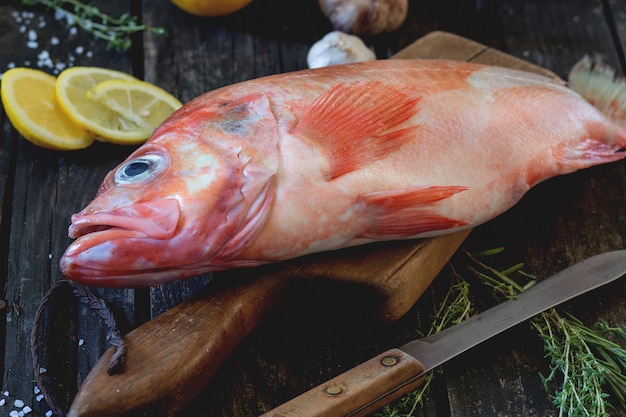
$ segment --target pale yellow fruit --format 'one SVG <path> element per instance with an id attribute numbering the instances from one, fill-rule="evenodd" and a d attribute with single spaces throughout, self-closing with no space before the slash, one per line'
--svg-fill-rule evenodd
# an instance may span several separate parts
<path id="1" fill-rule="evenodd" d="M 170 0 L 177 6 L 188 13 L 198 16 L 208 17 L 221 16 L 233 13 L 241 9 L 250 3 L 253 0 Z"/>
<path id="2" fill-rule="evenodd" d="M 101 83 L 87 92 L 87 97 L 91 100 L 104 106 L 116 115 L 116 119 L 106 118 L 98 119 L 98 115 L 91 115 L 94 122 L 99 123 L 102 135 L 107 141 L 120 144 L 137 144 L 146 140 L 154 130 L 159 125 L 176 110 L 183 105 L 180 101 L 162 89 L 147 82 L 131 80 L 109 80 Z"/>
<path id="3" fill-rule="evenodd" d="M 73 122 L 95 135 L 97 139 L 108 140 L 107 134 L 110 133 L 108 127 L 119 123 L 117 114 L 105 106 L 87 97 L 87 92 L 102 82 L 116 79 L 140 81 L 130 75 L 123 72 L 97 67 L 74 67 L 63 71 L 59 74 L 56 84 L 56 96 L 60 107 Z"/>
<path id="4" fill-rule="evenodd" d="M 73 150 L 88 147 L 93 141 L 93 136 L 84 129 L 73 122 L 58 105 L 55 92 L 56 78 L 42 71 L 26 68 L 16 68 L 6 71 L 3 75 L 0 87 L 0 95 L 6 114 L 17 131 L 26 139 L 39 146 L 56 150 Z"/>

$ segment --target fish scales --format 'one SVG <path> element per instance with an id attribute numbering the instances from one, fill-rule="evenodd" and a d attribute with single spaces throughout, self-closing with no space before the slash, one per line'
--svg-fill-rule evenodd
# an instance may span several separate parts
<path id="1" fill-rule="evenodd" d="M 61 258 L 61 269 L 67 277 L 90 285 L 131 287 L 148 286 L 218 270 L 252 266 L 375 241 L 434 236 L 480 225 L 512 207 L 532 186 L 551 177 L 623 158 L 626 133 L 623 120 L 614 120 L 616 115 L 623 114 L 626 93 L 614 96 L 608 117 L 560 81 L 519 71 L 463 62 L 435 60 L 384 60 L 275 75 L 228 86 L 202 95 L 186 104 L 155 130 L 150 139 L 108 174 L 93 201 L 73 218 L 68 234 L 76 239 Z M 585 60 L 573 72 L 586 87 L 586 79 L 623 89 L 619 80 L 595 75 L 592 62 Z"/>

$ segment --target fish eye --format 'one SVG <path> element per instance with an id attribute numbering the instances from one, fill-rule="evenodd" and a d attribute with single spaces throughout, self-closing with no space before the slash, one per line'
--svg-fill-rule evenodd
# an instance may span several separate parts
<path id="1" fill-rule="evenodd" d="M 130 184 L 144 181 L 153 177 L 156 173 L 160 172 L 165 165 L 165 159 L 162 155 L 147 154 L 131 160 L 119 167 L 115 174 L 115 182 L 118 184 Z"/>

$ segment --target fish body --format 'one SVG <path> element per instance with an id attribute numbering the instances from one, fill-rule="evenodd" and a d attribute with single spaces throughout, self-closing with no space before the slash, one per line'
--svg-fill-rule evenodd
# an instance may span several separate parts
<path id="1" fill-rule="evenodd" d="M 418 60 L 387 60 L 322 68 L 260 78 L 215 90 L 190 101 L 156 129 L 150 139 L 107 175 L 94 200 L 73 218 L 68 235 L 77 239 L 68 247 L 60 262 L 62 272 L 69 278 L 92 285 L 129 287 L 154 285 L 217 270 L 252 266 L 375 241 L 435 236 L 477 226 L 511 208 L 532 186 L 548 178 L 591 166 L 623 159 L 626 136 L 619 97 L 614 97 L 604 113 L 557 80 L 519 71 L 462 62 Z M 587 86 L 591 65 L 583 63 L 577 73 L 580 83 Z"/>

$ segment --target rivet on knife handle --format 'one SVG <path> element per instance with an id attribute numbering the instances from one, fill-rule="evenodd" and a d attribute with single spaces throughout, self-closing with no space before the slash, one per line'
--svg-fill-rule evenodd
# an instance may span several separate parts
<path id="1" fill-rule="evenodd" d="M 423 381 L 423 373 L 424 367 L 418 360 L 398 349 L 391 349 L 361 364 L 325 383 L 312 389 L 263 415 L 267 417 L 298 417 L 349 416 L 365 416 L 386 404 L 417 388 Z M 412 382 L 397 390 L 398 381 L 408 381 Z M 370 401 L 373 397 L 379 401 Z M 415 375 L 422 375 L 416 379 Z"/>

